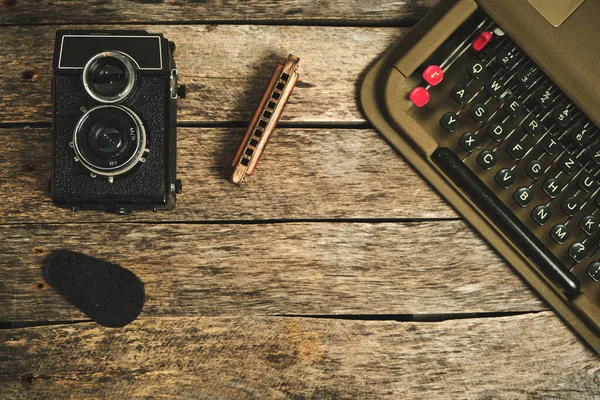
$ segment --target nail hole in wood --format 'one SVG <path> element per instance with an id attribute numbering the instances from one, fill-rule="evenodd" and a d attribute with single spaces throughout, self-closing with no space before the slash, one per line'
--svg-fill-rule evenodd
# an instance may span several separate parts
<path id="1" fill-rule="evenodd" d="M 30 80 L 34 81 L 38 78 L 39 74 L 33 71 L 29 70 L 22 72 L 22 78 L 25 80 Z"/>
<path id="2" fill-rule="evenodd" d="M 35 164 L 27 163 L 29 164 L 25 164 L 23 168 L 25 172 L 32 172 L 36 170 L 36 166 Z"/>
<path id="3" fill-rule="evenodd" d="M 29 385 L 33 384 L 35 378 L 33 374 L 31 373 L 25 373 L 27 374 L 23 374 L 20 378 L 21 383 L 25 385 Z"/>
<path id="4" fill-rule="evenodd" d="M 44 248 L 40 247 L 35 247 L 33 250 L 33 252 L 37 254 L 41 254 L 45 252 Z"/>
<path id="5" fill-rule="evenodd" d="M 38 282 L 34 284 L 34 287 L 39 290 L 41 290 L 45 288 L 45 284 L 42 282 Z"/>

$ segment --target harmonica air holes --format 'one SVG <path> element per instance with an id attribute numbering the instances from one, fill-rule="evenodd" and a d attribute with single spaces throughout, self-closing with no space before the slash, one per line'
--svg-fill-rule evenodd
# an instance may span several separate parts
<path id="1" fill-rule="evenodd" d="M 261 120 L 258 124 L 260 127 L 265 128 L 266 128 L 267 122 L 268 121 Z"/>
<path id="2" fill-rule="evenodd" d="M 272 112 L 266 111 L 263 113 L 263 117 L 268 119 L 271 118 L 272 114 Z"/>
<path id="3" fill-rule="evenodd" d="M 276 104 L 275 102 L 271 101 L 268 104 L 267 108 L 268 108 L 272 110 L 275 108 Z"/>
<path id="4" fill-rule="evenodd" d="M 250 144 L 251 146 L 256 147 L 256 146 L 258 143 L 259 142 L 255 139 L 251 139 Z"/>
<path id="5" fill-rule="evenodd" d="M 272 96 L 273 99 L 278 100 L 280 98 L 281 94 L 277 92 L 274 92 Z"/>
<path id="6" fill-rule="evenodd" d="M 249 162 L 249 159 L 247 158 L 242 158 L 241 160 L 241 164 L 245 166 L 248 166 Z"/>
<path id="7" fill-rule="evenodd" d="M 248 147 L 245 151 L 245 154 L 249 156 L 249 157 L 252 156 L 252 155 L 254 152 L 255 151 L 249 148 Z"/>
<path id="8" fill-rule="evenodd" d="M 279 82 L 276 87 L 278 90 L 282 91 L 284 89 L 285 85 L 284 83 Z"/>
<path id="9" fill-rule="evenodd" d="M 281 80 L 286 81 L 289 79 L 289 75 L 287 73 L 283 73 L 281 77 Z"/>

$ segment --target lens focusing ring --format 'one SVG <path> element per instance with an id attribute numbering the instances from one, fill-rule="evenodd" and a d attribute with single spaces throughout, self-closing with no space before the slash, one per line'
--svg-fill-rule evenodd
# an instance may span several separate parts
<path id="1" fill-rule="evenodd" d="M 73 147 L 76 157 L 82 165 L 95 174 L 109 177 L 122 174 L 133 168 L 142 158 L 146 149 L 147 139 L 144 127 L 138 116 L 127 107 L 114 105 L 102 105 L 94 108 L 85 113 L 78 122 L 73 133 Z M 116 126 L 124 127 L 119 133 L 123 141 L 122 146 L 116 151 L 107 155 L 99 154 L 98 149 L 98 143 L 92 141 L 99 139 L 97 135 L 90 131 L 105 122 L 112 130 Z"/>
<path id="2" fill-rule="evenodd" d="M 86 91 L 92 98 L 100 102 L 107 103 L 116 103 L 126 98 L 132 92 L 136 79 L 136 71 L 130 57 L 123 53 L 115 51 L 107 51 L 98 54 L 91 58 L 85 65 L 82 76 L 83 80 L 83 84 Z M 114 95 L 106 95 L 99 93 L 94 88 L 93 75 L 98 67 L 102 61 L 112 59 L 124 67 L 123 73 L 125 74 L 127 80 L 123 89 Z"/>

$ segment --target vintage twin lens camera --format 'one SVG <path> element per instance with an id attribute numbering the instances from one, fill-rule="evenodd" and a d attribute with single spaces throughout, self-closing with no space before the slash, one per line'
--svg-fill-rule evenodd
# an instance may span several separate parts
<path id="1" fill-rule="evenodd" d="M 178 95 L 183 97 L 185 88 L 178 86 L 173 54 L 175 46 L 160 34 L 152 34 L 142 31 L 66 31 L 57 31 L 53 67 L 53 168 L 50 188 L 54 204 L 74 209 L 100 209 L 122 213 L 128 213 L 135 209 L 173 209 L 176 195 L 181 192 L 181 182 L 176 179 L 176 116 Z"/>

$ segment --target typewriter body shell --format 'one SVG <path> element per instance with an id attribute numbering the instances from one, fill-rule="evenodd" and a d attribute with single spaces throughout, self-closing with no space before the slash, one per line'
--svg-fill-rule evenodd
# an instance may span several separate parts
<path id="1" fill-rule="evenodd" d="M 596 351 L 600 353 L 600 282 L 592 282 L 578 272 L 577 276 L 581 283 L 581 292 L 574 296 L 568 296 L 532 262 L 530 258 L 504 234 L 496 226 L 430 158 L 441 145 L 431 133 L 431 127 L 438 124 L 439 114 L 434 122 L 415 119 L 415 107 L 409 99 L 410 91 L 420 85 L 422 67 L 439 47 L 474 13 L 483 11 L 560 89 L 596 126 L 600 126 L 600 83 L 596 71 L 596 60 L 600 52 L 597 23 L 600 19 L 600 5 L 592 0 L 585 1 L 557 28 L 526 0 L 443 0 L 403 38 L 387 52 L 369 71 L 362 86 L 361 99 L 363 110 L 370 121 L 394 148 L 483 236 L 539 295 L 549 303 L 567 324 Z M 444 102 L 452 103 L 448 95 L 446 99 L 436 101 L 431 107 L 443 107 Z"/>

